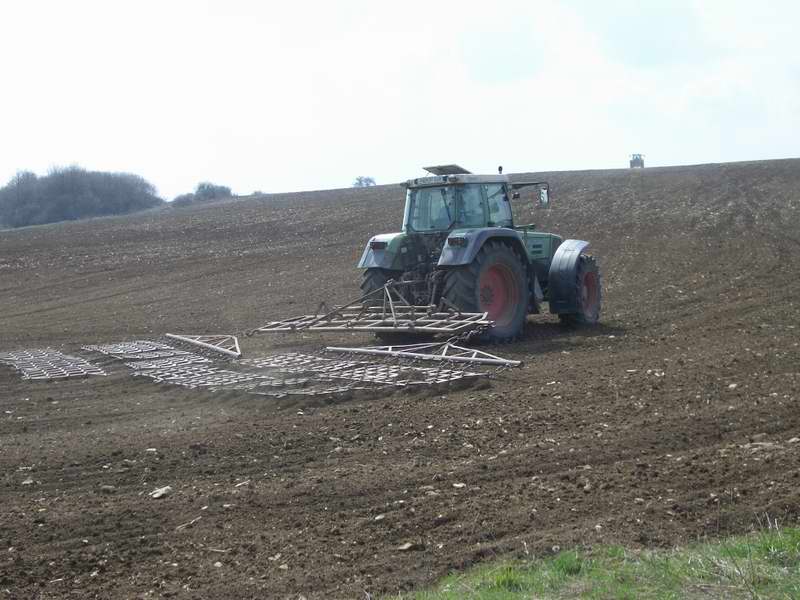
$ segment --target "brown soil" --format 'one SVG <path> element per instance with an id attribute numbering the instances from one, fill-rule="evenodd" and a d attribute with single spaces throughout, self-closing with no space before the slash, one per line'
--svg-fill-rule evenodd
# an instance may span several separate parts
<path id="1" fill-rule="evenodd" d="M 0 591 L 4 597 L 344 598 L 357 598 L 423 586 L 453 570 L 496 556 L 548 553 L 557 548 L 613 543 L 653 547 L 746 530 L 771 518 L 790 525 L 800 516 L 800 334 L 800 159 L 659 169 L 549 173 L 555 207 L 546 212 L 518 211 L 518 222 L 539 221 L 542 229 L 590 240 L 604 272 L 603 325 L 587 330 L 563 330 L 550 315 L 531 318 L 526 340 L 494 349 L 526 365 L 475 388 L 321 401 L 278 401 L 240 394 L 219 395 L 155 385 L 108 361 L 110 376 L 50 383 L 22 382 L 10 368 L 0 366 Z M 167 332 L 241 332 L 272 318 L 313 311 L 319 300 L 342 302 L 357 292 L 356 261 L 370 233 L 395 230 L 402 214 L 402 189 L 390 186 L 285 195 L 0 233 L 0 350 L 48 346 L 74 352 L 80 344 L 152 338 Z M 251 357 L 275 348 L 315 348 L 326 342 L 364 342 L 363 336 L 244 339 L 243 346 Z M 155 501 L 147 493 L 168 484 L 174 493 Z"/>

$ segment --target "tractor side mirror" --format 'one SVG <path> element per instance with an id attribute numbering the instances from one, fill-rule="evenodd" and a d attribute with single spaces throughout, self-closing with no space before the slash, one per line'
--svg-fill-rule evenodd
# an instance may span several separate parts
<path id="1" fill-rule="evenodd" d="M 530 200 L 534 208 L 550 208 L 549 187 L 549 183 L 545 181 L 534 182 L 532 181 L 511 183 L 512 190 L 511 195 L 512 199 L 518 199 L 522 196 L 519 190 L 524 189 L 526 202 Z M 535 195 L 538 190 L 538 199 Z"/>
<path id="2" fill-rule="evenodd" d="M 539 207 L 545 209 L 550 207 L 549 191 L 548 188 L 541 188 L 539 191 Z"/>

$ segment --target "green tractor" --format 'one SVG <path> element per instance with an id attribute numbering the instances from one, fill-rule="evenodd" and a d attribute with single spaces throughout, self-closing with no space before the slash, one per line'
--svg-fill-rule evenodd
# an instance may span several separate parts
<path id="1" fill-rule="evenodd" d="M 563 239 L 558 235 L 536 231 L 533 225 L 515 225 L 510 200 L 519 200 L 521 188 L 534 189 L 539 207 L 549 207 L 549 185 L 545 182 L 512 181 L 500 171 L 498 175 L 475 175 L 454 164 L 425 168 L 432 176 L 409 180 L 403 185 L 407 190 L 402 232 L 376 235 L 369 240 L 357 267 L 364 270 L 361 288 L 365 295 L 393 281 L 403 287 L 405 297 L 416 306 L 435 305 L 470 313 L 487 313 L 494 325 L 486 335 L 492 341 L 512 340 L 522 334 L 527 315 L 541 312 L 543 302 L 547 301 L 550 313 L 557 314 L 562 322 L 573 324 L 593 324 L 598 321 L 601 307 L 601 285 L 599 268 L 594 258 L 583 252 L 590 244 L 582 240 Z"/>

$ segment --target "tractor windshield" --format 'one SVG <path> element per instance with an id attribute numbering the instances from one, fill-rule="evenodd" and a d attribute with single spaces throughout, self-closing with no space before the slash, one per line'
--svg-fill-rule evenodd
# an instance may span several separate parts
<path id="1" fill-rule="evenodd" d="M 408 194 L 403 229 L 409 231 L 444 231 L 458 227 L 481 227 L 486 225 L 485 206 L 480 184 L 468 184 L 459 186 L 440 186 L 409 189 Z"/>

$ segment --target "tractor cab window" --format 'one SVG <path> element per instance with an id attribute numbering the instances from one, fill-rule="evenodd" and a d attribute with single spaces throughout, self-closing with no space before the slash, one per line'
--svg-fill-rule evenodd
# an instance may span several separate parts
<path id="1" fill-rule="evenodd" d="M 457 222 L 458 226 L 467 228 L 484 227 L 485 225 L 484 202 L 483 202 L 481 186 L 477 184 L 460 186 L 460 196 L 458 206 Z"/>
<path id="2" fill-rule="evenodd" d="M 487 199 L 488 212 L 489 216 L 489 226 L 506 227 L 513 227 L 513 219 L 510 204 L 503 184 L 486 184 L 482 186 Z"/>
<path id="3" fill-rule="evenodd" d="M 464 185 L 429 187 L 410 189 L 408 193 L 404 229 L 421 232 L 447 230 L 454 228 L 472 228 L 485 227 L 487 222 L 486 204 L 487 186 L 479 183 L 469 183 Z M 505 201 L 505 208 L 510 223 L 510 212 Z M 488 186 L 494 191 L 497 186 Z M 500 203 L 500 198 L 494 200 Z"/>
<path id="4" fill-rule="evenodd" d="M 445 186 L 413 189 L 409 190 L 408 195 L 404 228 L 416 231 L 447 230 L 456 221 L 456 204 L 454 188 Z"/>

